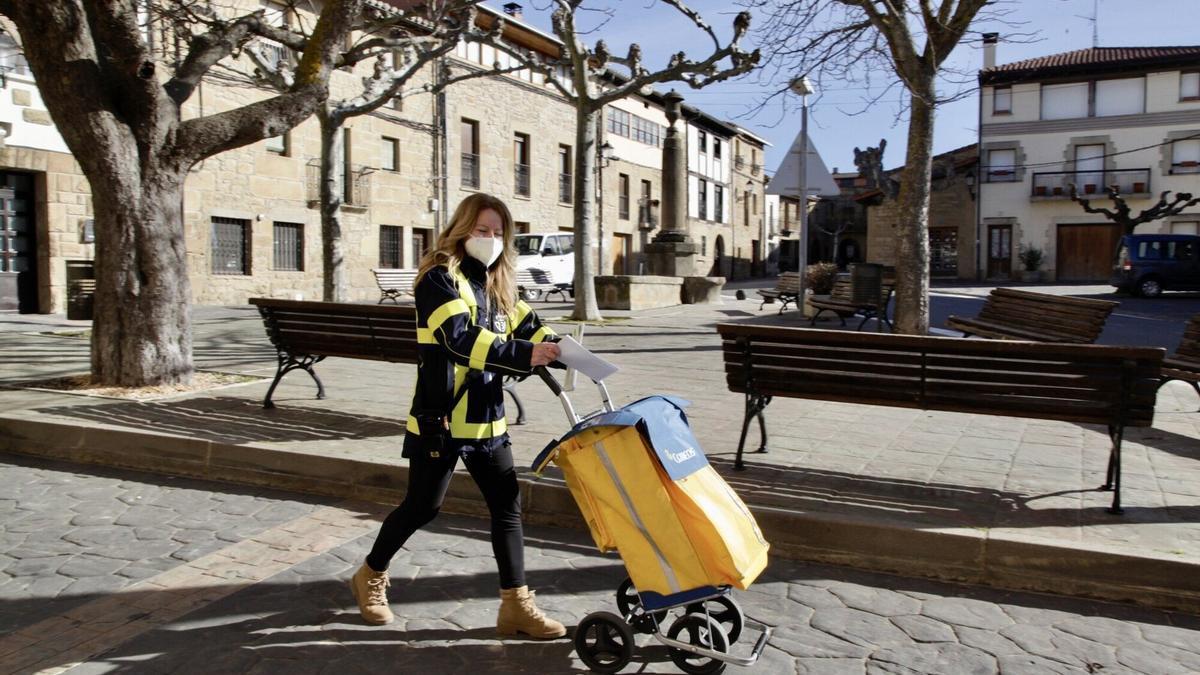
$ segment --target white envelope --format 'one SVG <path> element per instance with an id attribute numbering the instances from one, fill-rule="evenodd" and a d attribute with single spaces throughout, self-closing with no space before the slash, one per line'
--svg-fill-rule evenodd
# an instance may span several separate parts
<path id="1" fill-rule="evenodd" d="M 619 370 L 618 366 L 592 353 L 580 344 L 570 336 L 565 336 L 558 342 L 561 352 L 558 360 L 565 365 L 578 371 L 594 381 L 599 382 L 615 373 Z"/>

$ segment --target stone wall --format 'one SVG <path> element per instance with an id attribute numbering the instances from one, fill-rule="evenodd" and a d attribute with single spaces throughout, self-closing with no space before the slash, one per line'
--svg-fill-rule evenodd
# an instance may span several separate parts
<path id="1" fill-rule="evenodd" d="M 930 198 L 929 228 L 954 228 L 957 232 L 957 279 L 974 279 L 976 274 L 975 254 L 976 218 L 975 203 L 964 181 L 958 178 L 943 186 L 935 185 Z M 898 219 L 896 212 L 897 201 L 884 200 L 867 208 L 867 249 L 870 255 L 865 262 L 879 263 L 890 266 L 898 265 L 895 236 Z"/>

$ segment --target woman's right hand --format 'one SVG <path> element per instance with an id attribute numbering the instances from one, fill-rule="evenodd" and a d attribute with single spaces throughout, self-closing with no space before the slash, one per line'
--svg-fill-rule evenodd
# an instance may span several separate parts
<path id="1" fill-rule="evenodd" d="M 561 354 L 561 349 L 557 344 L 550 342 L 534 343 L 530 366 L 532 367 L 545 366 L 558 359 Z"/>

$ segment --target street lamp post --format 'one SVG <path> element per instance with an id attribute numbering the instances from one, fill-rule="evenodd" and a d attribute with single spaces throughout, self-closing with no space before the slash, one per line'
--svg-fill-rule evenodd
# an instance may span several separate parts
<path id="1" fill-rule="evenodd" d="M 799 162 L 799 198 L 798 203 L 799 239 L 797 247 L 798 267 L 798 305 L 803 317 L 806 295 L 806 277 L 808 250 L 807 202 L 808 116 L 807 96 L 814 91 L 811 83 L 805 75 L 792 79 L 789 85 L 790 91 L 801 96 L 801 138 Z"/>

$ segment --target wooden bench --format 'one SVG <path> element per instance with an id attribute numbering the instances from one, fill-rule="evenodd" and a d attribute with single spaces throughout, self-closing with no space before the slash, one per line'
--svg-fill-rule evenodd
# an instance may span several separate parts
<path id="1" fill-rule="evenodd" d="M 767 434 L 763 413 L 773 396 L 847 402 L 860 404 L 1054 420 L 1106 425 L 1112 442 L 1104 490 L 1114 491 L 1111 513 L 1120 513 L 1121 447 L 1125 426 L 1151 426 L 1164 350 L 1156 348 L 963 340 L 954 338 L 847 332 L 741 324 L 719 324 L 728 388 L 745 396 L 745 413 L 735 467 L 743 468 L 743 451 L 750 423 L 757 416 L 761 435 L 760 452 L 766 452 Z"/>
<path id="2" fill-rule="evenodd" d="M 780 314 L 784 311 L 789 304 L 796 304 L 799 292 L 799 272 L 784 272 L 779 275 L 776 285 L 773 289 L 760 289 L 756 292 L 764 299 L 760 304 L 760 311 L 768 303 L 772 303 L 776 300 L 781 300 Z"/>
<path id="3" fill-rule="evenodd" d="M 268 337 L 277 351 L 278 365 L 275 377 L 264 399 L 263 408 L 274 408 L 272 396 L 283 376 L 292 370 L 299 369 L 308 372 L 318 387 L 317 399 L 325 399 L 325 389 L 312 366 L 328 357 L 337 357 L 417 364 L 416 308 L 412 306 L 393 306 L 297 301 L 266 298 L 251 298 L 249 302 L 257 307 L 263 319 Z M 525 422 L 524 407 L 515 389 L 516 379 L 508 378 L 504 388 L 511 396 L 518 409 L 516 425 Z"/>
<path id="4" fill-rule="evenodd" d="M 559 291 L 556 285 L 550 282 L 548 273 L 540 269 L 522 269 L 517 271 L 517 284 L 520 297 L 528 302 L 548 297 L 550 293 Z"/>
<path id="5" fill-rule="evenodd" d="M 947 326 L 961 331 L 967 336 L 975 335 L 988 338 L 1045 342 L 1092 343 L 1098 338 L 1108 317 L 1120 303 L 1108 301 L 1060 296 L 1007 288 L 996 288 L 991 291 L 977 318 L 950 316 L 946 322 Z"/>
<path id="6" fill-rule="evenodd" d="M 378 304 L 382 304 L 386 300 L 391 300 L 397 304 L 403 295 L 412 295 L 414 283 L 419 270 L 409 269 L 386 269 L 381 268 L 372 270 L 375 276 L 377 284 L 381 293 L 381 297 Z"/>
<path id="7" fill-rule="evenodd" d="M 809 304 L 818 310 L 811 319 L 810 326 L 814 325 L 823 312 L 830 311 L 840 318 L 842 327 L 846 325 L 846 318 L 861 315 L 862 320 L 856 330 L 861 330 L 868 320 L 874 318 L 888 326 L 890 330 L 895 330 L 887 315 L 887 309 L 894 291 L 894 282 L 885 282 L 881 284 L 880 296 L 873 301 L 863 302 L 856 302 L 853 296 L 851 279 L 839 277 L 835 281 L 829 297 L 810 297 Z"/>
<path id="8" fill-rule="evenodd" d="M 1186 325 L 1183 336 L 1175 353 L 1164 360 L 1160 386 L 1171 380 L 1181 380 L 1189 383 L 1198 394 L 1200 394 L 1200 341 L 1200 314 L 1192 316 Z"/>

